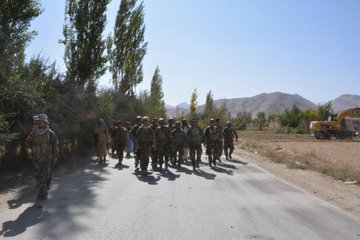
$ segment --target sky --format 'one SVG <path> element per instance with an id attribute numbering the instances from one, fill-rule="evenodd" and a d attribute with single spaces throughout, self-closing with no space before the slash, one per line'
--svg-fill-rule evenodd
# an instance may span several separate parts
<path id="1" fill-rule="evenodd" d="M 189 103 L 193 90 L 197 90 L 199 104 L 204 104 L 207 94 L 211 91 L 214 100 L 250 97 L 263 93 L 280 92 L 299 95 L 315 103 L 323 103 L 334 99 L 344 94 L 360 95 L 360 0 L 354 0 L 184 0 L 144 0 L 145 12 L 145 39 L 148 43 L 147 53 L 143 61 L 144 81 L 137 87 L 137 91 L 150 89 L 151 78 L 158 65 L 163 81 L 164 100 L 167 104 L 175 106 L 184 102 Z M 32 21 L 31 29 L 39 32 L 27 49 L 27 59 L 40 54 L 51 62 L 56 61 L 59 71 L 66 72 L 63 59 L 64 47 L 57 42 L 62 36 L 64 17 L 65 0 L 40 0 L 44 13 Z M 104 36 L 112 32 L 120 0 L 112 0 L 108 7 L 107 16 L 107 24 Z M 111 87 L 109 73 L 99 80 L 100 87 Z"/>

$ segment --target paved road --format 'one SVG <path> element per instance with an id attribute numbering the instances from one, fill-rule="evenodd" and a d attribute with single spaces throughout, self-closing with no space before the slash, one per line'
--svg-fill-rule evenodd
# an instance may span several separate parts
<path id="1" fill-rule="evenodd" d="M 216 239 L 283 240 L 298 239 L 315 240 L 319 239 L 332 240 L 360 240 L 360 220 L 351 217 L 334 207 L 280 180 L 244 159 L 236 155 L 233 161 L 225 161 L 216 169 L 211 169 L 203 162 L 198 173 L 194 174 L 190 166 L 186 165 L 180 169 L 170 168 L 170 172 L 153 172 L 148 176 L 137 175 L 134 171 L 133 159 L 126 159 L 122 168 L 116 168 L 116 160 L 112 159 L 108 165 L 99 165 L 94 162 L 72 174 L 56 177 L 46 206 L 41 210 L 32 207 L 35 192 L 33 187 L 24 189 L 18 199 L 13 202 L 9 209 L 0 212 L 0 222 L 3 226 L 0 230 L 0 239 L 132 239 L 163 240 L 178 239 L 185 240 L 190 239 L 203 240 Z"/>

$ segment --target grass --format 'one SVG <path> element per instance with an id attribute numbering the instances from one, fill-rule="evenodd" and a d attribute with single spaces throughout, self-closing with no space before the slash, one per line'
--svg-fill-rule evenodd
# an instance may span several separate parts
<path id="1" fill-rule="evenodd" d="M 331 176 L 338 180 L 356 182 L 360 184 L 360 148 L 357 142 L 332 140 L 326 141 L 317 140 L 308 134 L 307 135 L 291 134 L 279 134 L 269 131 L 238 131 L 241 147 L 246 150 L 255 152 L 277 163 L 285 164 L 289 168 L 295 169 L 312 170 Z"/>

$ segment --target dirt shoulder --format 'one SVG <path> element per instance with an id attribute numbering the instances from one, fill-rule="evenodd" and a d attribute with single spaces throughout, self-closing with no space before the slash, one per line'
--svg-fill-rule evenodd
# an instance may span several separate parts
<path id="1" fill-rule="evenodd" d="M 284 180 L 297 187 L 317 197 L 326 201 L 353 216 L 360 219 L 360 185 L 352 181 L 342 181 L 316 171 L 298 168 L 290 168 L 283 163 L 277 163 L 258 151 L 256 147 L 252 146 L 251 148 L 245 146 L 250 143 L 245 143 L 246 140 L 242 139 L 236 146 L 235 153 L 241 157 L 259 166 L 279 178 Z M 291 141 L 286 141 L 286 144 L 280 144 L 282 147 L 276 144 L 275 148 L 281 148 L 284 159 L 287 153 L 288 159 L 293 158 L 294 155 L 298 156 L 302 154 L 305 155 L 307 150 L 302 143 L 297 141 L 291 143 Z M 349 150 L 343 149 L 343 154 L 337 153 L 337 158 L 346 158 L 348 154 L 352 154 L 353 148 L 347 149 Z M 274 147 L 274 143 L 273 140 L 267 141 L 257 139 L 258 143 L 264 147 L 264 143 L 268 147 Z M 322 154 L 318 150 L 315 154 Z M 318 144 L 318 142 L 314 142 L 313 145 Z M 289 145 L 290 146 L 285 148 L 285 145 Z M 303 152 L 299 151 L 304 148 Z M 323 149 L 326 153 L 327 149 Z"/>

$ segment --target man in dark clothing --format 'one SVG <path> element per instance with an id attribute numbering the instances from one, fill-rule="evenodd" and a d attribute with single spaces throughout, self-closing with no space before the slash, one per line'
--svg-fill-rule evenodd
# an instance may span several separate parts
<path id="1" fill-rule="evenodd" d="M 137 139 L 136 133 L 139 128 L 140 128 L 142 120 L 142 118 L 141 116 L 137 116 L 136 118 L 136 122 L 134 126 L 132 127 L 130 131 L 130 135 L 133 140 L 134 152 L 135 164 L 135 168 L 138 168 L 139 162 L 140 162 L 139 157 L 137 151 L 138 148 Z"/>
<path id="2" fill-rule="evenodd" d="M 150 121 L 149 117 L 145 116 L 142 120 L 142 124 L 136 132 L 137 154 L 139 155 L 141 172 L 143 174 L 147 174 L 148 172 L 147 170 L 149 162 L 149 158 L 151 153 L 151 147 L 155 142 L 155 135 L 153 130 L 150 125 Z"/>
<path id="3" fill-rule="evenodd" d="M 167 171 L 168 167 L 169 158 L 170 150 L 170 132 L 169 128 L 165 125 L 165 120 L 161 117 L 158 122 L 159 123 L 159 127 L 155 130 L 156 146 L 158 157 L 160 170 L 161 169 L 165 159 L 165 168 Z"/>
<path id="4" fill-rule="evenodd" d="M 233 153 L 234 147 L 234 138 L 235 136 L 237 142 L 238 140 L 238 136 L 236 132 L 232 127 L 230 121 L 228 121 L 226 127 L 223 131 L 224 147 L 225 155 L 227 160 L 232 158 L 231 154 Z"/>
<path id="5" fill-rule="evenodd" d="M 184 131 L 182 130 L 180 121 L 177 121 L 175 124 L 175 128 L 171 133 L 171 137 L 172 143 L 174 147 L 175 155 L 175 165 L 177 162 L 178 167 L 181 167 L 181 164 L 183 164 L 183 162 L 184 148 L 186 144 L 186 135 Z M 178 157 L 176 162 L 176 157 L 178 153 Z"/>
<path id="6" fill-rule="evenodd" d="M 196 119 L 192 119 L 191 122 L 191 126 L 188 131 L 187 134 L 187 143 L 189 147 L 191 162 L 192 160 L 193 170 L 196 171 L 196 168 L 199 168 L 199 164 L 201 160 L 202 148 L 202 144 L 204 141 L 204 135 L 202 130 L 198 125 L 198 120 Z"/>
<path id="7" fill-rule="evenodd" d="M 206 151 L 207 156 L 208 154 L 209 166 L 212 167 L 212 165 L 216 166 L 216 157 L 218 156 L 219 146 L 219 136 L 220 138 L 219 132 L 216 126 L 215 125 L 215 119 L 211 119 L 210 121 L 210 125 L 205 129 L 205 133 Z"/>

